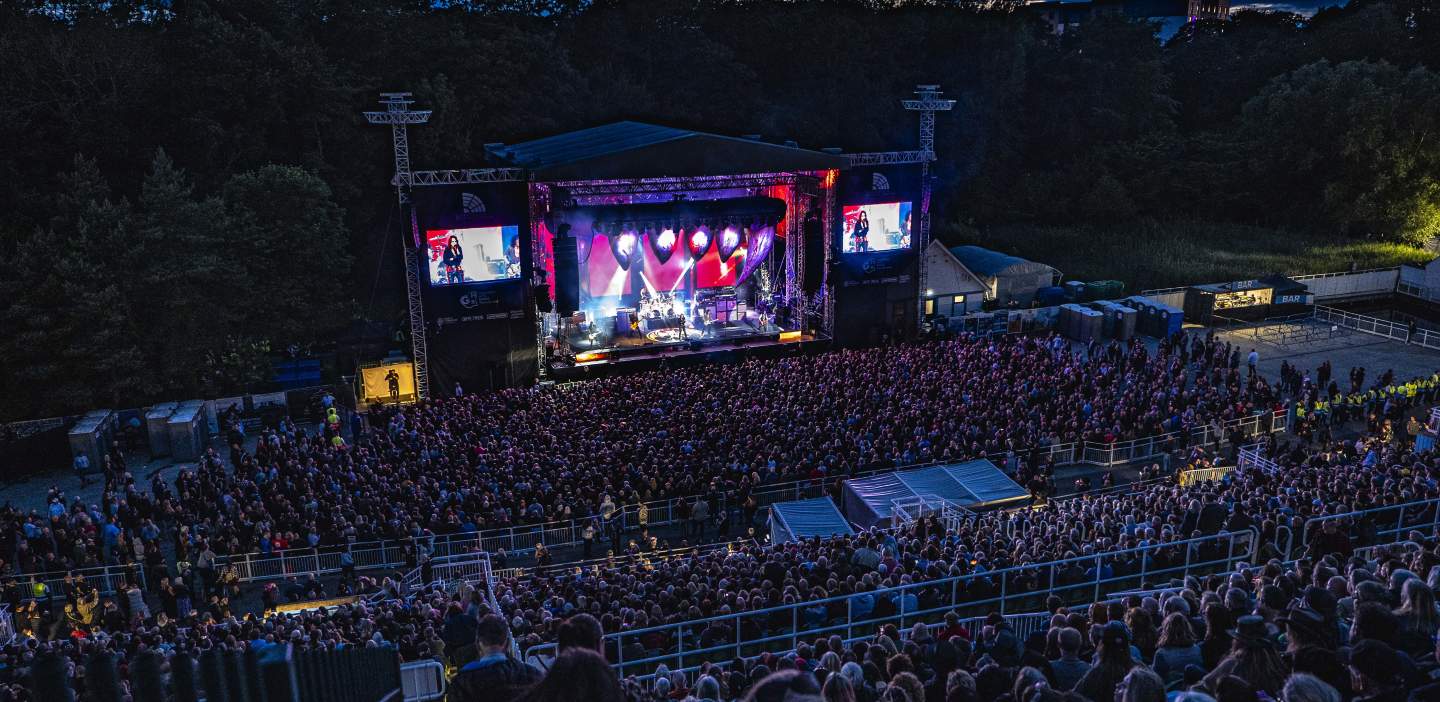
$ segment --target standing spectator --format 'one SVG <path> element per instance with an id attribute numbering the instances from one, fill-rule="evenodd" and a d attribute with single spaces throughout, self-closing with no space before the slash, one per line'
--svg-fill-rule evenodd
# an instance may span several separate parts
<path id="1" fill-rule="evenodd" d="M 710 516 L 710 508 L 707 500 L 701 499 L 697 499 L 694 508 L 693 513 L 694 531 L 697 538 L 701 540 L 705 539 L 705 532 L 706 522 Z"/>
<path id="2" fill-rule="evenodd" d="M 558 656 L 549 673 L 539 682 L 517 698 L 525 702 L 624 702 L 626 697 L 613 670 L 599 653 L 585 648 L 573 648 Z M 514 699 L 500 694 L 478 698 L 461 697 L 457 699 L 476 699 L 497 700 Z"/>
<path id="3" fill-rule="evenodd" d="M 1163 623 L 1158 642 L 1158 647 L 1153 658 L 1152 669 L 1160 676 L 1167 687 L 1183 679 L 1185 668 L 1190 665 L 1203 666 L 1203 660 L 1200 649 L 1196 643 L 1189 622 L 1183 613 L 1175 612 L 1168 615 Z"/>
<path id="4" fill-rule="evenodd" d="M 1058 642 L 1061 657 L 1050 662 L 1053 675 L 1055 688 L 1060 691 L 1070 691 L 1091 669 L 1091 664 L 1080 658 L 1080 649 L 1083 643 L 1083 636 L 1076 628 L 1066 627 L 1059 631 Z"/>
<path id="5" fill-rule="evenodd" d="M 539 671 L 509 657 L 510 631 L 504 620 L 497 615 L 489 614 L 480 619 L 476 632 L 476 645 L 479 657 L 461 668 L 451 680 L 447 699 L 451 702 L 509 702 L 520 697 L 524 690 L 535 684 L 540 678 Z M 581 675 L 585 665 L 573 657 L 564 669 L 575 675 Z M 554 678 L 566 678 L 557 670 L 550 675 Z M 545 697 L 546 700 L 563 698 Z M 575 657 L 585 655 L 572 653 Z M 556 668 L 561 666 L 557 659 Z"/>
<path id="6" fill-rule="evenodd" d="M 1096 665 L 1079 680 L 1073 689 L 1090 700 L 1116 700 L 1115 689 L 1136 664 L 1130 650 L 1131 643 L 1129 633 L 1123 623 L 1118 621 L 1111 621 L 1104 626 L 1100 633 Z"/>

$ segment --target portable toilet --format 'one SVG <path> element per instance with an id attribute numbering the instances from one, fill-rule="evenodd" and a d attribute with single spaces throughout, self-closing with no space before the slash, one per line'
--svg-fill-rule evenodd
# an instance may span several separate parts
<path id="1" fill-rule="evenodd" d="M 1064 288 L 1060 286 L 1051 286 L 1038 289 L 1036 295 L 1036 300 L 1040 306 L 1054 306 L 1062 304 L 1066 301 L 1066 292 Z"/>
<path id="2" fill-rule="evenodd" d="M 1101 313 L 1102 317 L 1101 330 L 1101 334 L 1103 338 L 1108 339 L 1114 338 L 1115 332 L 1114 323 L 1114 319 L 1110 312 L 1110 303 L 1107 301 L 1098 301 L 1090 304 L 1090 308 Z"/>
<path id="3" fill-rule="evenodd" d="M 1158 337 L 1166 337 L 1180 332 L 1183 327 L 1184 312 L 1172 306 L 1158 303 L 1155 307 L 1155 327 L 1152 333 Z"/>
<path id="4" fill-rule="evenodd" d="M 1147 336 L 1156 336 L 1157 318 L 1154 301 L 1137 296 L 1126 300 L 1137 311 L 1137 320 L 1136 327 L 1139 334 Z"/>
<path id="5" fill-rule="evenodd" d="M 177 402 L 164 402 L 152 406 L 145 414 L 146 428 L 151 457 L 167 456 L 171 453 L 167 423 L 177 407 Z"/>
<path id="6" fill-rule="evenodd" d="M 1062 284 L 1069 299 L 1074 302 L 1083 302 L 1084 298 L 1086 286 L 1084 282 L 1078 281 L 1069 281 Z"/>
<path id="7" fill-rule="evenodd" d="M 1070 339 L 1077 339 L 1080 332 L 1081 318 L 1080 307 L 1072 303 L 1067 303 L 1061 307 L 1062 312 L 1061 315 L 1060 333 Z"/>
<path id="8" fill-rule="evenodd" d="M 1136 310 L 1126 305 L 1118 303 L 1113 303 L 1110 308 L 1110 312 L 1115 318 L 1115 339 L 1126 342 L 1135 336 L 1137 327 L 1138 315 Z"/>
<path id="9" fill-rule="evenodd" d="M 66 434 L 70 446 L 72 457 L 84 455 L 88 458 L 90 472 L 99 472 L 110 447 L 111 413 L 108 409 L 89 413 L 77 421 Z"/>
<path id="10" fill-rule="evenodd" d="M 1183 329 L 1184 321 L 1184 314 L 1182 309 L 1166 305 L 1170 314 L 1166 319 L 1165 333 L 1168 336 L 1180 333 Z"/>
<path id="11" fill-rule="evenodd" d="M 205 428 L 206 421 L 203 410 L 203 403 L 197 402 L 189 407 L 184 403 L 172 414 L 167 423 L 171 454 L 176 461 L 189 461 L 198 460 L 204 450 Z"/>

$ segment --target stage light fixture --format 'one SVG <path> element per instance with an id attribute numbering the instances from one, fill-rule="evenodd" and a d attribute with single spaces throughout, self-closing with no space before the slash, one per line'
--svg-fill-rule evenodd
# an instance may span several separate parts
<path id="1" fill-rule="evenodd" d="M 652 228 L 650 240 L 652 249 L 658 262 L 663 265 L 667 262 L 675 250 L 678 239 L 677 233 L 673 229 L 666 227 L 656 232 Z"/>
<path id="2" fill-rule="evenodd" d="M 694 229 L 691 233 L 687 241 L 687 245 L 692 258 L 697 259 L 701 258 L 708 250 L 711 244 L 712 239 L 708 227 L 703 225 Z"/>
<path id="3" fill-rule="evenodd" d="M 718 248 L 719 257 L 722 263 L 728 262 L 731 257 L 739 247 L 741 236 L 733 224 L 726 226 L 719 237 Z"/>
<path id="4" fill-rule="evenodd" d="M 609 237 L 613 255 L 622 270 L 628 270 L 637 251 L 636 245 L 638 238 L 634 230 L 622 230 L 618 235 Z"/>

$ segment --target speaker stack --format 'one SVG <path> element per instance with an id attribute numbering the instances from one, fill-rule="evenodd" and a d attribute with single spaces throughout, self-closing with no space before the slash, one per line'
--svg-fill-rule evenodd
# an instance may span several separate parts
<path id="1" fill-rule="evenodd" d="M 555 281 L 555 310 L 562 316 L 567 316 L 578 310 L 579 298 L 579 268 L 577 244 L 568 224 L 561 224 L 554 241 Z"/>

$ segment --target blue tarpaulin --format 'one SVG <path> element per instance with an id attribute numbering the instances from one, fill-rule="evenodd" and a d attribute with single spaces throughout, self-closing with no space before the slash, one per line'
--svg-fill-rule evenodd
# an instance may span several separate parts
<path id="1" fill-rule="evenodd" d="M 934 497 L 961 507 L 983 506 L 999 502 L 1024 498 L 1029 494 L 990 461 L 981 459 L 958 464 L 952 464 L 891 473 L 844 482 L 843 511 L 851 522 L 863 528 L 891 519 L 894 511 L 894 501 Z"/>
<path id="2" fill-rule="evenodd" d="M 853 530 L 829 497 L 822 497 L 810 499 L 772 504 L 771 533 L 771 543 L 781 543 L 798 539 L 853 534 Z"/>

